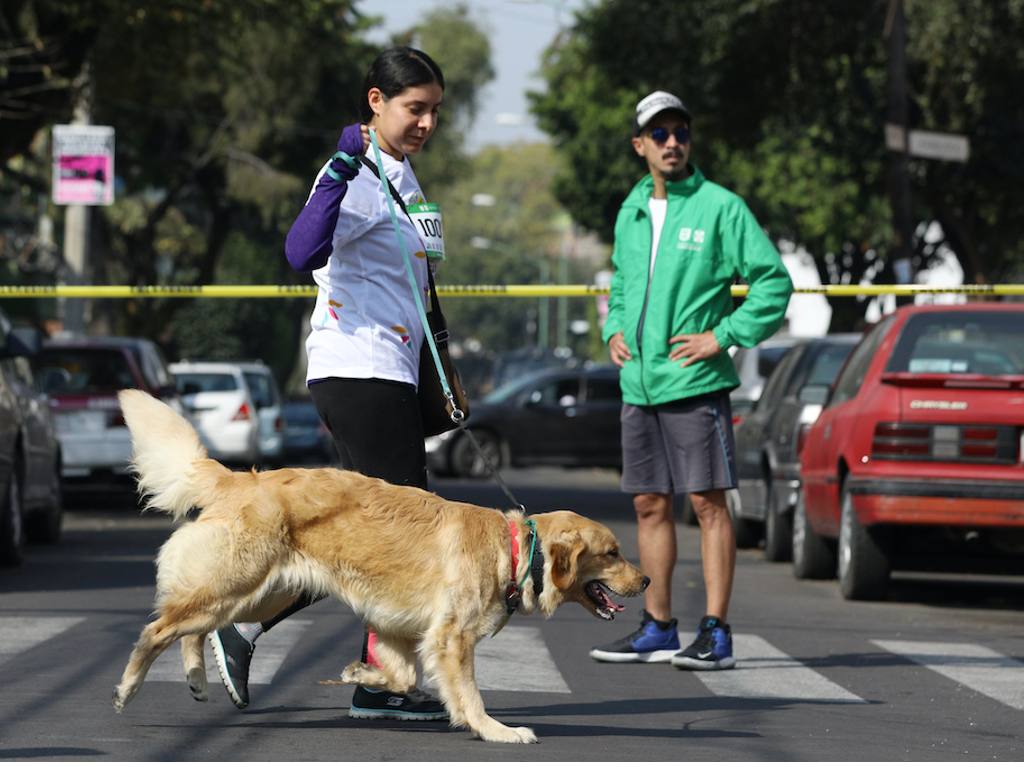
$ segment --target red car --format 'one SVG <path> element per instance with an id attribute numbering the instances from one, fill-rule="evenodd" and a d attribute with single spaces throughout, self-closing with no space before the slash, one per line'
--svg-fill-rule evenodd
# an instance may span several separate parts
<path id="1" fill-rule="evenodd" d="M 892 569 L 1020 572 L 1024 561 L 1024 465 L 1022 461 L 1024 426 L 1024 304 L 966 304 L 953 306 L 907 306 L 878 322 L 850 355 L 831 390 L 825 409 L 809 431 L 801 455 L 802 492 L 794 515 L 793 560 L 795 576 L 802 578 L 838 577 L 842 594 L 849 599 L 873 599 L 885 596 Z"/>

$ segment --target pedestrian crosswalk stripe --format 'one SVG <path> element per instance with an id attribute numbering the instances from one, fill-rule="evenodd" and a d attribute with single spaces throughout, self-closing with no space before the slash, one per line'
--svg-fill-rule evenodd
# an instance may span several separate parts
<path id="1" fill-rule="evenodd" d="M 556 666 L 538 627 L 522 626 L 507 626 L 495 636 L 483 639 L 476 647 L 476 677 L 480 690 L 494 690 L 557 693 L 571 693 L 570 689 Z"/>
<path id="2" fill-rule="evenodd" d="M 250 667 L 249 684 L 269 684 L 292 648 L 313 621 L 290 619 L 279 624 L 258 638 Z M 180 649 L 171 647 L 156 659 L 147 675 L 147 681 L 164 681 L 183 682 L 185 678 Z M 208 641 L 204 643 L 207 678 L 210 683 L 221 683 L 212 649 Z M 343 664 L 339 658 L 339 672 Z"/>
<path id="3" fill-rule="evenodd" d="M 745 634 L 733 634 L 734 652 L 737 658 L 736 667 L 730 670 L 693 672 L 713 694 L 724 697 L 763 698 L 864 703 L 863 699 L 831 681 L 781 651 L 757 635 Z"/>
<path id="4" fill-rule="evenodd" d="M 496 637 L 484 639 L 476 648 L 476 677 L 481 690 L 493 690 L 562 693 L 571 693 L 569 688 L 554 662 L 538 628 L 530 627 L 507 627 Z M 258 638 L 250 669 L 249 684 L 269 684 L 289 652 L 312 621 L 289 620 L 278 625 Z M 185 677 L 179 648 L 170 648 L 153 663 L 147 677 L 147 681 L 183 682 Z M 207 678 L 210 683 L 220 682 L 211 648 L 206 642 L 205 651 Z M 344 663 L 339 659 L 339 673 Z"/>
<path id="5" fill-rule="evenodd" d="M 0 617 L 0 664 L 4 663 L 16 655 L 56 636 L 83 621 L 85 617 L 44 617 L 31 616 L 27 617 Z"/>
<path id="6" fill-rule="evenodd" d="M 1024 711 L 1024 663 L 976 644 L 962 643 L 870 640 L 876 645 L 889 652 L 903 656 L 962 685 L 1016 709 Z"/>

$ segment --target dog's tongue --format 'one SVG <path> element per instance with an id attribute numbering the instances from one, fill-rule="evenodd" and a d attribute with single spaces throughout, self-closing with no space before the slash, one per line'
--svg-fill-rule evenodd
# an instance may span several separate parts
<path id="1" fill-rule="evenodd" d="M 598 583 L 594 583 L 592 589 L 603 605 L 604 606 L 616 612 L 620 612 L 625 610 L 625 606 L 613 602 L 609 597 L 605 589 Z"/>

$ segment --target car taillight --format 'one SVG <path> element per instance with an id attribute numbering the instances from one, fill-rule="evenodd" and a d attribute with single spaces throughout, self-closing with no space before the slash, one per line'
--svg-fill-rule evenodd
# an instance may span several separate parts
<path id="1" fill-rule="evenodd" d="M 926 424 L 899 422 L 884 422 L 876 424 L 872 444 L 872 457 L 878 459 L 947 461 L 953 460 L 981 463 L 1016 463 L 1018 447 L 1014 427 L 941 424 Z"/>
<path id="2" fill-rule="evenodd" d="M 931 452 L 931 430 L 929 426 L 900 423 L 878 423 L 875 429 L 872 445 L 872 453 L 874 458 L 907 458 L 928 456 Z"/>
<path id="3" fill-rule="evenodd" d="M 278 416 L 275 420 L 274 424 L 274 428 L 276 432 L 282 432 L 285 427 L 284 421 L 282 417 Z"/>
<path id="4" fill-rule="evenodd" d="M 251 419 L 251 412 L 248 403 L 243 402 L 236 413 L 231 420 L 234 421 L 245 421 Z"/>
<path id="5" fill-rule="evenodd" d="M 743 415 L 732 415 L 732 423 L 734 427 L 740 424 L 743 420 Z"/>

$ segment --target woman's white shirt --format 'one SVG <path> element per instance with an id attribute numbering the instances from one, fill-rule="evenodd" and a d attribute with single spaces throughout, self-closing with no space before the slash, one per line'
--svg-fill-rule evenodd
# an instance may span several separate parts
<path id="1" fill-rule="evenodd" d="M 420 347 L 425 334 L 414 298 L 380 181 L 365 166 L 350 183 L 341 204 L 333 238 L 333 250 L 325 266 L 311 272 L 319 290 L 310 320 L 311 331 L 306 341 L 308 381 L 329 377 L 376 378 L 417 384 Z M 395 210 L 424 307 L 429 309 L 428 262 L 423 244 L 413 224 L 395 202 Z M 383 170 L 407 206 L 426 201 L 407 157 L 401 162 L 383 153 Z M 313 185 L 314 190 L 326 168 L 326 163 Z"/>

